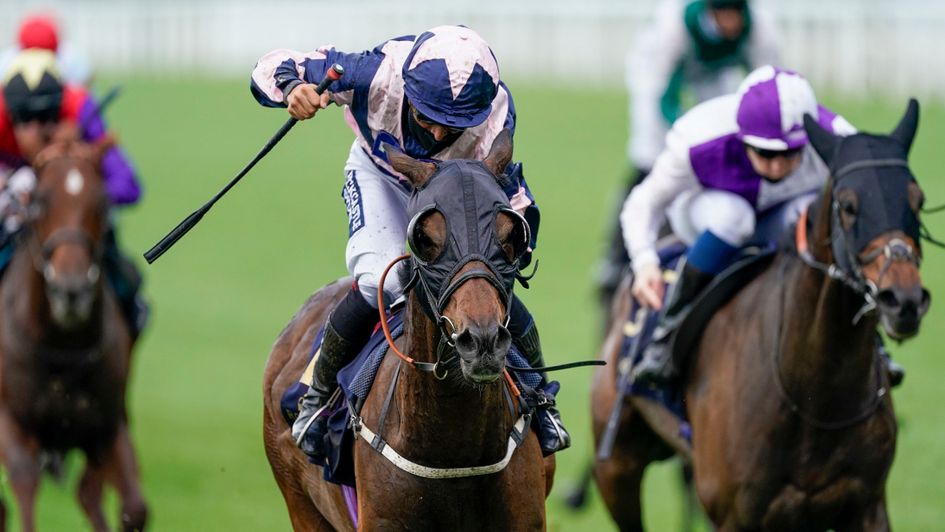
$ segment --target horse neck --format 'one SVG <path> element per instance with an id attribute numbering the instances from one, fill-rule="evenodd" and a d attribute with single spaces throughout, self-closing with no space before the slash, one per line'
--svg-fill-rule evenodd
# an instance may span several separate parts
<path id="1" fill-rule="evenodd" d="M 852 415 L 873 399 L 878 386 L 876 370 L 875 339 L 877 320 L 874 314 L 868 314 L 855 323 L 854 318 L 864 303 L 863 297 L 841 282 L 797 260 L 784 257 L 774 267 L 785 269 L 780 284 L 784 293 L 781 299 L 780 370 L 789 394 L 808 412 L 822 412 L 827 419 Z M 829 264 L 833 261 L 829 243 L 829 202 L 825 202 L 810 239 L 811 251 L 818 261 Z"/>
<path id="2" fill-rule="evenodd" d="M 420 371 L 405 365 L 401 369 L 397 392 L 400 432 L 406 439 L 413 455 L 422 456 L 424 461 L 443 466 L 464 466 L 497 461 L 504 455 L 512 422 L 509 407 L 503 391 L 505 384 L 502 379 L 484 386 L 474 386 L 464 381 L 457 364 L 450 364 L 449 374 L 445 380 L 438 380 L 432 373 Z M 405 315 L 404 336 L 405 353 L 421 362 L 435 362 L 440 331 L 422 310 L 416 297 L 411 295 Z"/>

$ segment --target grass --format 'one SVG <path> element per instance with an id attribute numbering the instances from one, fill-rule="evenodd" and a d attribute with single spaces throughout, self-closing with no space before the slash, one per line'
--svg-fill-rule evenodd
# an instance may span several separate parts
<path id="1" fill-rule="evenodd" d="M 153 266 L 145 266 L 139 256 L 185 216 L 204 203 L 242 167 L 287 117 L 284 113 L 255 106 L 245 81 L 206 81 L 129 79 L 108 118 L 139 169 L 145 185 L 145 201 L 120 216 L 123 246 L 143 264 L 154 316 L 136 354 L 130 404 L 132 427 L 154 530 L 288 530 L 287 513 L 264 456 L 261 434 L 261 373 L 273 339 L 309 293 L 345 273 L 343 251 L 347 228 L 341 195 L 342 168 L 352 136 L 335 108 L 299 126 L 191 232 Z M 605 233 L 625 172 L 626 100 L 619 90 L 570 90 L 512 82 L 520 119 L 515 148 L 543 211 L 539 254 L 541 269 L 532 288 L 523 295 L 541 327 L 549 364 L 594 356 L 598 326 L 593 288 L 594 266 L 606 243 Z M 902 430 L 888 489 L 893 526 L 901 530 L 929 530 L 945 522 L 941 470 L 945 469 L 945 418 L 941 380 L 945 367 L 939 348 L 945 308 L 934 303 L 918 339 L 891 350 L 910 372 L 903 387 L 894 392 Z M 592 454 L 588 401 L 591 370 L 583 369 L 562 373 L 561 409 L 574 437 L 574 447 L 560 455 L 555 491 L 549 501 L 549 530 L 601 530 L 613 527 L 595 494 L 582 512 L 571 513 L 559 502 L 568 485 L 579 478 Z M 945 108 L 925 108 L 912 158 L 913 168 L 933 206 L 945 201 L 945 184 L 936 173 L 942 157 L 938 145 L 945 137 Z M 87 528 L 73 497 L 79 461 L 73 457 L 65 483 L 44 482 L 38 505 L 38 525 L 45 530 L 73 530 Z M 648 472 L 645 495 L 646 521 L 652 530 L 677 529 L 681 508 L 675 489 L 676 466 L 664 463 Z M 825 102 L 865 130 L 890 131 L 904 109 L 904 102 L 832 100 Z M 933 294 L 943 294 L 945 252 L 926 245 L 925 280 Z M 926 221 L 936 236 L 945 236 L 945 217 L 930 216 Z M 14 506 L 8 486 L 2 486 L 9 506 Z M 109 502 L 110 518 L 117 514 L 113 496 Z"/>

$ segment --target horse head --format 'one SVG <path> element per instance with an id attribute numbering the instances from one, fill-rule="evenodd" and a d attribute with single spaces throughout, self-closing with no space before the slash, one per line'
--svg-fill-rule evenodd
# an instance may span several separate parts
<path id="1" fill-rule="evenodd" d="M 407 208 L 410 219 L 407 235 L 411 256 L 410 280 L 405 286 L 414 290 L 425 313 L 441 329 L 444 341 L 458 353 L 462 376 L 471 383 L 480 384 L 496 381 L 502 374 L 512 339 L 507 327 L 513 285 L 521 258 L 528 248 L 530 229 L 523 217 L 513 210 L 504 192 L 497 184 L 497 179 L 512 157 L 511 134 L 506 129 L 496 139 L 484 161 L 456 160 L 436 163 L 416 160 L 394 148 L 387 149 L 388 158 L 393 168 L 408 178 L 414 187 Z"/>
<path id="2" fill-rule="evenodd" d="M 823 251 L 848 278 L 848 283 L 864 295 L 868 304 L 875 303 L 884 329 L 890 337 L 901 340 L 915 335 L 930 303 L 930 294 L 922 284 L 919 268 L 921 258 L 920 235 L 921 223 L 919 218 L 924 199 L 923 193 L 908 166 L 907 159 L 918 124 L 918 103 L 913 98 L 899 124 L 890 135 L 860 133 L 847 137 L 833 136 L 809 117 L 805 117 L 805 126 L 813 146 L 831 170 L 831 178 L 828 187 L 830 218 L 822 216 L 823 230 L 816 233 L 829 235 L 830 246 Z"/>
<path id="3" fill-rule="evenodd" d="M 74 330 L 87 323 L 91 315 L 101 281 L 102 243 L 106 228 L 108 199 L 99 166 L 107 145 L 89 145 L 77 142 L 63 142 L 50 145 L 38 154 L 33 164 L 37 178 L 37 184 L 30 202 L 26 221 L 28 248 L 36 267 L 42 275 L 52 320 L 61 329 Z"/>

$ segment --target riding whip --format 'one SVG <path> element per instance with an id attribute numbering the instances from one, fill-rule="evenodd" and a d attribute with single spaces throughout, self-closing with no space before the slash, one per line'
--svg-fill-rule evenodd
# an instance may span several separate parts
<path id="1" fill-rule="evenodd" d="M 610 458 L 615 441 L 621 413 L 624 405 L 624 401 L 630 381 L 632 362 L 638 351 L 648 323 L 652 312 L 648 309 L 639 309 L 637 313 L 640 325 L 640 329 L 632 341 L 626 360 L 628 364 L 618 364 L 619 375 L 614 402 L 597 451 L 597 460 L 602 461 Z"/>
<path id="2" fill-rule="evenodd" d="M 288 133 L 297 122 L 296 118 L 289 118 L 281 127 L 267 142 L 251 161 L 220 191 L 205 204 L 187 217 L 148 251 L 143 254 L 149 264 L 154 262 L 200 221 L 204 214 L 244 176 Z M 316 87 L 315 92 L 320 95 L 335 81 L 341 78 L 344 73 L 343 67 L 336 63 L 329 68 L 326 75 Z"/>

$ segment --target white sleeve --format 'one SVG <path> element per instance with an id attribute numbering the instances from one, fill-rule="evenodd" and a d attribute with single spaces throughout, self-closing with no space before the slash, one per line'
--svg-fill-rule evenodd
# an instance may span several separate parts
<path id="1" fill-rule="evenodd" d="M 773 22 L 766 12 L 752 8 L 752 21 L 753 25 L 748 45 L 748 58 L 752 69 L 766 65 L 781 66 L 781 40 L 778 31 Z"/>
<path id="2" fill-rule="evenodd" d="M 691 166 L 688 147 L 677 128 L 672 128 L 666 137 L 666 148 L 658 157 L 651 172 L 640 184 L 636 186 L 625 201 L 620 216 L 620 220 L 626 247 L 629 253 L 634 271 L 638 271 L 645 265 L 658 263 L 655 245 L 660 227 L 664 221 L 666 210 L 673 200 L 686 190 L 700 187 Z"/>
<path id="3" fill-rule="evenodd" d="M 651 169 L 662 148 L 668 125 L 662 114 L 660 101 L 676 68 L 689 46 L 688 38 L 683 21 L 682 7 L 676 0 L 662 3 L 652 25 L 641 36 L 635 49 L 628 53 L 626 61 L 626 83 L 630 98 L 629 106 L 631 127 L 628 154 L 631 161 L 638 168 Z"/>

